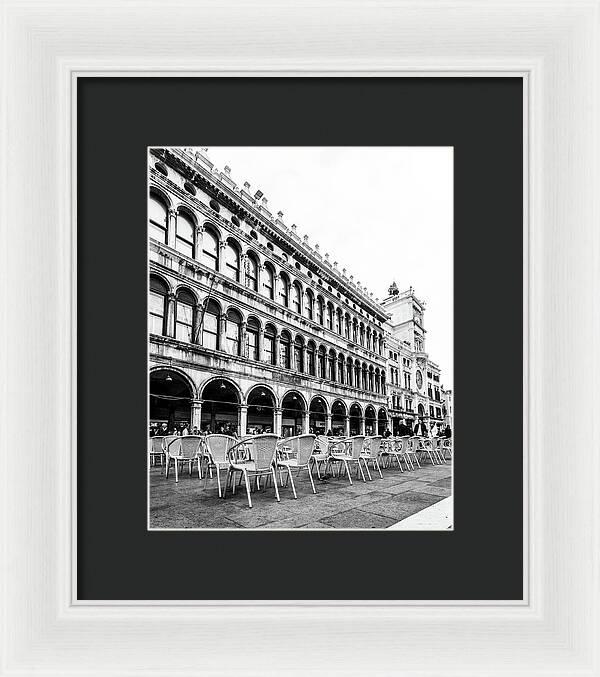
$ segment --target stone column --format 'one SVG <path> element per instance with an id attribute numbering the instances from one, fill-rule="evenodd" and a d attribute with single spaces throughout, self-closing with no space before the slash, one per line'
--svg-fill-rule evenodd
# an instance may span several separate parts
<path id="1" fill-rule="evenodd" d="M 192 429 L 194 426 L 201 430 L 201 418 L 202 404 L 202 400 L 198 400 L 194 399 L 191 403 L 191 423 Z"/>
<path id="2" fill-rule="evenodd" d="M 259 362 L 263 362 L 263 356 L 264 334 L 264 328 L 261 327 L 258 332 L 257 339 L 258 344 L 257 347 L 257 358 Z"/>
<path id="3" fill-rule="evenodd" d="M 195 343 L 200 344 L 202 339 L 200 329 L 200 322 L 202 315 L 203 303 L 198 303 L 194 308 L 193 316 L 192 337 L 192 342 Z"/>
<path id="4" fill-rule="evenodd" d="M 331 413 L 327 413 L 326 416 L 326 432 L 328 432 L 332 427 L 332 418 Z"/>
<path id="5" fill-rule="evenodd" d="M 247 322 L 243 321 L 240 325 L 240 355 L 246 359 L 249 357 L 247 353 L 248 353 L 247 348 Z"/>
<path id="6" fill-rule="evenodd" d="M 168 246 L 174 249 L 176 240 L 176 232 L 177 212 L 173 209 L 169 209 L 168 228 L 168 240 L 167 242 Z"/>
<path id="7" fill-rule="evenodd" d="M 309 419 L 308 412 L 304 411 L 303 413 L 302 411 L 302 434 L 307 434 L 309 431 Z"/>
<path id="8" fill-rule="evenodd" d="M 348 438 L 350 435 L 350 418 L 349 416 L 345 416 L 345 434 Z"/>
<path id="9" fill-rule="evenodd" d="M 175 294 L 171 293 L 167 295 L 166 329 L 166 336 L 173 337 L 175 336 Z"/>
<path id="10" fill-rule="evenodd" d="M 201 225 L 196 228 L 196 236 L 195 257 L 198 261 L 202 260 L 203 242 L 204 227 L 205 226 Z"/>
<path id="11" fill-rule="evenodd" d="M 359 420 L 359 434 L 361 435 L 365 435 L 365 420 L 364 416 L 360 416 L 362 417 Z"/>
<path id="12" fill-rule="evenodd" d="M 240 411 L 239 436 L 243 436 L 247 434 L 247 415 L 248 405 L 240 405 Z"/>
<path id="13" fill-rule="evenodd" d="M 279 366 L 281 362 L 280 357 L 280 335 L 276 334 L 274 342 L 274 364 Z"/>
<path id="14" fill-rule="evenodd" d="M 217 266 L 219 271 L 224 271 L 225 266 L 224 255 L 224 251 L 227 245 L 226 241 L 220 241 L 218 248 L 218 266 Z"/>
<path id="15" fill-rule="evenodd" d="M 282 411 L 281 407 L 274 407 L 274 426 L 275 424 L 274 433 L 280 436 L 282 433 Z"/>

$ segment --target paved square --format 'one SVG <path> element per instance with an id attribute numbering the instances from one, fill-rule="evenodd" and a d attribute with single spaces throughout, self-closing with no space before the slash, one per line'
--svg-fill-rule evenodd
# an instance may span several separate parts
<path id="1" fill-rule="evenodd" d="M 317 495 L 313 494 L 306 470 L 295 481 L 298 500 L 294 500 L 291 485 L 280 487 L 281 502 L 277 503 L 272 483 L 252 493 L 253 508 L 249 508 L 244 485 L 237 487 L 235 495 L 229 490 L 225 499 L 218 498 L 216 477 L 207 481 L 198 479 L 197 468 L 190 477 L 187 468 L 181 473 L 177 485 L 172 472 L 166 480 L 163 467 L 157 466 L 150 468 L 150 529 L 183 529 L 187 528 L 230 529 L 370 529 L 388 528 L 449 496 L 451 492 L 452 465 L 448 464 L 437 466 L 429 465 L 402 473 L 396 466 L 382 470 L 383 478 L 372 472 L 373 480 L 365 482 L 354 477 L 352 486 L 346 477 L 331 477 L 325 481 L 319 481 L 314 474 Z"/>

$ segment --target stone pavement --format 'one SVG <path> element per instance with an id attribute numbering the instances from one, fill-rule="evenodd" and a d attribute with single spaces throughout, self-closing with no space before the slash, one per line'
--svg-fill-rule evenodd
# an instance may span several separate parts
<path id="1" fill-rule="evenodd" d="M 186 466 L 176 484 L 173 470 L 167 480 L 164 476 L 164 467 L 158 466 L 150 468 L 150 501 L 149 528 L 156 529 L 208 528 L 213 529 L 297 529 L 353 529 L 388 528 L 402 520 L 436 503 L 451 494 L 451 464 L 439 466 L 426 465 L 413 471 L 400 472 L 396 465 L 392 468 L 382 469 L 383 479 L 371 469 L 373 481 L 353 478 L 354 485 L 350 485 L 346 476 L 330 478 L 326 481 L 319 481 L 313 472 L 317 494 L 313 494 L 307 472 L 303 471 L 298 479 L 294 476 L 298 500 L 294 499 L 291 487 L 280 487 L 281 502 L 277 503 L 272 483 L 264 490 L 252 492 L 252 508 L 248 507 L 246 492 L 243 485 L 237 488 L 234 496 L 229 489 L 225 500 L 218 498 L 216 476 L 205 485 L 205 480 L 198 480 L 197 467 L 190 478 Z"/>

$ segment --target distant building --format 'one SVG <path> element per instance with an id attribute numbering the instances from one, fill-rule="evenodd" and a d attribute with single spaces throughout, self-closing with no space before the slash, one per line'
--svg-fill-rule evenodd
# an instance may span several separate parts
<path id="1" fill-rule="evenodd" d="M 261 191 L 252 191 L 248 182 L 241 188 L 231 179 L 229 167 L 217 172 L 203 149 L 155 148 L 149 151 L 149 255 L 150 279 L 149 308 L 150 424 L 166 423 L 170 429 L 187 423 L 204 430 L 244 433 L 273 431 L 286 436 L 305 432 L 345 434 L 374 434 L 397 428 L 401 419 L 418 416 L 443 421 L 438 369 L 425 352 L 424 305 L 411 290 L 400 293 L 395 283 L 382 303 L 335 262 L 285 224 L 281 212 L 273 216 Z"/>

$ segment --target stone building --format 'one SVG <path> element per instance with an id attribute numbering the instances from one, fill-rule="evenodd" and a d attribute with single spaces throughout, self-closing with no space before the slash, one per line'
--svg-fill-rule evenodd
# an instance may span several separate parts
<path id="1" fill-rule="evenodd" d="M 352 434 L 383 432 L 407 415 L 437 416 L 434 393 L 439 393 L 439 368 L 429 361 L 424 349 L 423 305 L 410 290 L 401 294 L 393 284 L 388 298 L 381 303 L 343 269 L 297 234 L 295 225 L 285 226 L 282 212 L 272 216 L 266 198 L 247 183 L 241 188 L 230 177 L 230 169 L 216 170 L 203 149 L 154 148 L 149 151 L 149 309 L 150 425 L 164 423 L 170 428 L 186 423 L 203 430 L 226 430 L 239 433 L 273 431 L 284 436 L 304 432 Z"/>

